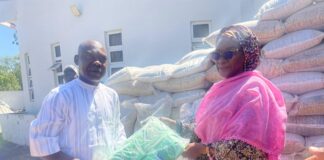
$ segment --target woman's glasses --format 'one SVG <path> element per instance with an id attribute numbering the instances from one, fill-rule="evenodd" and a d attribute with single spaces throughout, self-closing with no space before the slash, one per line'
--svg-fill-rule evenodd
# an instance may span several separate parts
<path id="1" fill-rule="evenodd" d="M 229 60 L 232 59 L 235 54 L 239 53 L 240 50 L 238 49 L 233 49 L 235 50 L 231 50 L 223 52 L 223 54 L 219 53 L 221 52 L 216 51 L 212 53 L 212 59 L 216 61 L 217 60 L 219 60 L 222 56 L 225 60 Z"/>

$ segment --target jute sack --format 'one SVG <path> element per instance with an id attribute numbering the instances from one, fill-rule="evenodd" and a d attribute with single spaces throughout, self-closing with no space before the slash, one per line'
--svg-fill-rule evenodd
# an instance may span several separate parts
<path id="1" fill-rule="evenodd" d="M 281 59 L 270 59 L 262 58 L 261 57 L 260 62 L 259 66 L 256 69 L 260 71 L 265 77 L 269 79 L 280 76 L 285 74 L 285 71 L 282 66 L 283 60 Z"/>
<path id="2" fill-rule="evenodd" d="M 161 82 L 157 82 L 153 83 L 156 88 L 162 90 L 162 91 L 173 92 L 180 92 L 192 90 L 197 89 L 205 88 L 209 86 L 210 85 L 208 81 L 205 80 L 206 73 L 202 72 L 201 73 L 197 73 L 192 75 L 180 78 L 172 79 L 170 79 L 166 81 Z"/>
<path id="3" fill-rule="evenodd" d="M 196 73 L 205 71 L 211 67 L 212 65 L 212 63 L 210 59 L 210 53 L 214 50 L 212 49 L 205 49 L 201 50 L 193 51 L 194 52 L 200 52 L 199 54 L 202 56 L 196 56 L 195 58 L 189 59 L 190 56 L 189 55 L 187 59 L 186 56 L 185 56 L 183 60 L 178 62 L 178 64 L 174 66 L 174 69 L 172 70 L 171 77 L 174 78 L 178 78 L 188 76 Z"/>
<path id="4" fill-rule="evenodd" d="M 161 99 L 167 96 L 172 96 L 167 92 L 161 92 L 157 90 L 153 95 L 143 96 L 138 97 L 139 103 L 150 104 L 154 104 Z"/>
<path id="5" fill-rule="evenodd" d="M 324 74 L 320 72 L 298 72 L 294 73 L 291 73 L 271 79 L 272 82 L 282 91 L 284 91 L 290 93 L 299 95 L 308 92 L 324 88 Z"/>
<path id="6" fill-rule="evenodd" d="M 260 44 L 265 44 L 269 42 L 282 36 L 285 32 L 285 28 L 283 23 L 277 20 L 263 21 L 259 21 L 255 20 L 253 21 L 249 21 L 245 22 L 237 23 L 238 25 L 242 25 L 247 27 L 255 34 L 258 39 Z M 215 47 L 217 35 L 218 37 L 220 30 L 217 30 L 210 34 L 202 40 L 207 43 L 211 46 Z"/>
<path id="7" fill-rule="evenodd" d="M 174 103 L 173 106 L 180 106 L 185 103 L 191 103 L 198 99 L 202 98 L 205 94 L 207 92 L 203 89 L 196 89 L 198 90 L 193 90 L 182 92 L 180 92 L 172 94 L 172 98 Z"/>
<path id="8" fill-rule="evenodd" d="M 171 113 L 172 103 L 172 98 L 168 95 L 159 100 L 155 103 L 154 104 L 136 103 L 134 105 L 137 111 L 137 118 L 134 130 L 136 131 L 143 126 L 144 122 L 149 116 L 162 117 L 170 117 Z"/>
<path id="9" fill-rule="evenodd" d="M 121 102 L 129 100 L 135 99 L 138 97 L 126 95 L 120 94 L 118 94 L 119 100 Z"/>
<path id="10" fill-rule="evenodd" d="M 283 97 L 284 97 L 286 108 L 287 113 L 289 113 L 294 106 L 298 100 L 298 96 L 297 95 L 293 95 L 289 93 L 285 92 L 282 92 Z"/>
<path id="11" fill-rule="evenodd" d="M 293 133 L 304 136 L 315 136 L 324 135 L 324 116 L 289 116 L 288 119 L 288 121 L 286 125 L 286 132 Z"/>
<path id="12" fill-rule="evenodd" d="M 301 9 L 311 4 L 312 2 L 312 0 L 269 0 L 264 4 L 262 5 L 257 14 L 256 17 L 260 19 L 261 20 L 278 20 L 287 18 L 287 17 Z"/>
<path id="13" fill-rule="evenodd" d="M 255 21 L 250 21 L 239 23 L 238 24 L 245 26 L 252 30 L 252 31 L 256 36 L 258 39 L 260 44 L 265 44 L 269 42 L 282 36 L 285 32 L 285 28 L 284 24 L 280 21 L 276 20 L 271 20 L 261 21 L 253 20 Z"/>
<path id="14" fill-rule="evenodd" d="M 284 24 L 286 27 L 286 31 L 287 33 L 299 30 L 306 29 L 324 29 L 324 2 L 320 2 L 322 3 L 315 4 L 303 9 L 296 13 L 292 15 L 288 18 L 287 19 Z"/>
<path id="15" fill-rule="evenodd" d="M 177 65 L 182 64 L 197 58 L 204 58 L 208 57 L 211 52 L 215 50 L 215 48 L 211 48 L 207 49 L 201 49 L 190 52 L 184 56 L 178 61 L 175 64 Z"/>
<path id="16" fill-rule="evenodd" d="M 175 65 L 168 64 L 164 64 L 162 65 L 150 66 L 143 68 L 142 69 L 142 70 L 135 75 L 134 74 L 133 79 L 138 80 L 143 82 L 147 82 L 151 83 L 153 82 L 164 81 L 170 78 L 173 70 L 176 68 Z"/>
<path id="17" fill-rule="evenodd" d="M 324 89 L 320 89 L 322 90 L 319 90 L 311 92 L 301 95 L 298 101 L 293 108 L 289 113 L 289 115 L 324 115 Z"/>
<path id="18" fill-rule="evenodd" d="M 301 52 L 296 55 L 289 57 L 286 59 L 284 61 L 282 65 L 282 66 L 286 72 L 291 72 L 310 71 L 315 71 L 324 72 L 324 44 L 322 44 L 307 50 Z"/>
<path id="19" fill-rule="evenodd" d="M 151 83 L 147 83 L 138 81 L 124 81 L 126 82 L 115 83 L 117 84 L 106 85 L 108 86 L 115 90 L 118 94 L 128 95 L 133 96 L 146 96 L 154 94 L 155 90 Z"/>
<path id="20" fill-rule="evenodd" d="M 324 33 L 316 30 L 302 30 L 294 32 L 285 35 L 279 38 L 268 43 L 261 49 L 261 53 L 263 54 L 265 58 L 275 58 L 279 59 L 282 58 L 286 58 L 295 55 L 300 52 L 315 46 L 321 42 L 324 36 Z"/>
<path id="21" fill-rule="evenodd" d="M 189 123 L 192 119 L 194 115 L 194 111 L 195 112 L 193 108 L 192 103 L 184 103 L 186 104 L 182 104 L 179 108 L 180 108 L 179 116 L 179 120 L 184 123 Z"/>
<path id="22" fill-rule="evenodd" d="M 124 68 L 111 75 L 108 79 L 106 83 L 108 85 L 114 84 L 118 83 L 132 80 L 134 76 L 142 70 L 142 68 L 136 67 L 124 67 Z"/>
<path id="23" fill-rule="evenodd" d="M 9 105 L 5 102 L 1 100 L 0 101 L 0 114 L 14 113 L 11 109 Z"/>
<path id="24" fill-rule="evenodd" d="M 305 147 L 305 140 L 303 136 L 291 133 L 286 133 L 285 145 L 283 153 L 286 154 L 288 154 L 302 151 Z"/>
<path id="25" fill-rule="evenodd" d="M 138 99 L 134 98 L 136 99 L 127 100 L 121 103 L 121 108 L 120 106 L 121 112 L 121 121 L 124 127 L 126 134 L 127 137 L 131 136 L 133 134 L 134 130 L 134 128 L 137 116 L 137 112 L 133 104 L 138 102 Z"/>
<path id="26" fill-rule="evenodd" d="M 180 108 L 180 120 L 181 122 L 189 124 L 194 123 L 195 119 L 195 116 L 200 104 L 202 100 L 202 98 L 197 100 L 192 103 L 187 103 L 183 104 Z"/>

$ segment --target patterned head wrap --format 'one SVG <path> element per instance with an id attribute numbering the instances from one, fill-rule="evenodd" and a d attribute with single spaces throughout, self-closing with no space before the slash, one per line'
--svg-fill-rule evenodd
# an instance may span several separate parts
<path id="1" fill-rule="evenodd" d="M 234 39 L 238 41 L 243 52 L 244 56 L 244 71 L 251 71 L 255 69 L 258 65 L 260 62 L 260 50 L 258 40 L 254 33 L 248 28 L 244 26 L 240 25 L 234 25 L 227 27 L 223 28 L 220 32 L 220 35 L 225 36 L 227 36 Z M 219 37 L 222 37 L 220 36 L 216 39 L 216 43 L 218 41 Z"/>

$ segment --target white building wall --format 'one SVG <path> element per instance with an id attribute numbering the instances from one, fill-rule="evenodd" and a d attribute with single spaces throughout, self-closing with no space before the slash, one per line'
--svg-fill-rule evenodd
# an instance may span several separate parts
<path id="1" fill-rule="evenodd" d="M 13 111 L 18 110 L 24 109 L 24 98 L 23 100 L 24 92 L 22 91 L 0 91 L 0 100 L 3 101 L 9 105 Z"/>
<path id="2" fill-rule="evenodd" d="M 36 117 L 35 115 L 27 114 L 0 114 L 0 125 L 2 132 L 2 138 L 7 141 L 17 144 L 22 145 L 29 145 L 29 128 L 31 121 L 35 119 Z"/>
<path id="3" fill-rule="evenodd" d="M 150 0 L 139 0 L 135 1 L 123 0 L 95 0 L 91 1 L 71 0 L 31 0 L 27 1 L 19 1 L 17 8 L 17 26 L 21 57 L 27 52 L 30 57 L 35 96 L 35 101 L 30 103 L 27 82 L 24 82 L 24 99 L 27 106 L 27 111 L 36 113 L 38 110 L 45 95 L 55 86 L 53 72 L 48 69 L 53 63 L 51 52 L 51 44 L 58 42 L 60 43 L 63 62 L 63 66 L 73 63 L 73 57 L 77 52 L 78 43 L 88 39 L 94 39 L 105 43 L 105 31 L 122 30 L 124 62 L 125 66 L 144 66 L 175 62 L 191 50 L 191 38 L 190 25 L 192 21 L 197 21 L 206 20 L 211 21 L 212 31 L 217 29 L 223 26 L 246 20 L 252 17 L 251 10 L 256 10 L 260 5 L 252 5 L 252 8 L 247 9 L 247 15 L 243 15 L 242 5 L 248 2 L 252 4 L 261 4 L 260 0 L 228 0 L 224 1 L 218 0 L 158 0 L 154 1 Z M 73 16 L 69 8 L 72 4 L 77 5 L 82 13 L 80 17 Z M 23 80 L 26 81 L 26 71 L 24 61 L 22 67 Z"/>
<path id="4" fill-rule="evenodd" d="M 11 0 L 9 1 L 1 1 L 0 10 L 0 22 L 11 21 L 16 19 L 16 14 L 17 12 L 16 7 L 17 5 L 16 0 Z"/>

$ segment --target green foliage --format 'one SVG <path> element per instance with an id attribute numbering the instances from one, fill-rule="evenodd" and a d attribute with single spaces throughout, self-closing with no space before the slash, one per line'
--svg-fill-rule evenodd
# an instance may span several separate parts
<path id="1" fill-rule="evenodd" d="M 22 90 L 22 85 L 21 70 L 18 56 L 14 56 L 16 57 L 10 57 L 0 58 L 0 91 L 18 90 Z"/>

